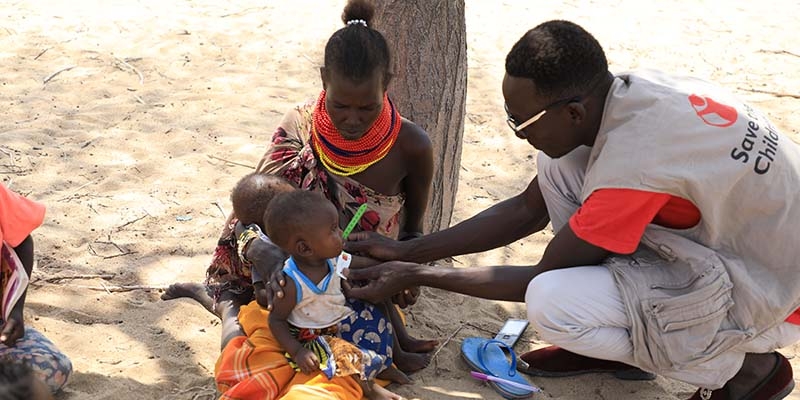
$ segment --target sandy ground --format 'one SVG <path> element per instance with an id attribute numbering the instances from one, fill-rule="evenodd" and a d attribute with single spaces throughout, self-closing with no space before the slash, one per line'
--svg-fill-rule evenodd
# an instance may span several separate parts
<path id="1" fill-rule="evenodd" d="M 28 301 L 27 323 L 43 331 L 72 358 L 76 372 L 61 399 L 209 399 L 215 397 L 212 375 L 218 352 L 220 328 L 217 319 L 189 300 L 161 302 L 158 290 L 104 291 L 124 284 L 161 288 L 175 281 L 201 280 L 225 213 L 229 211 L 228 190 L 256 162 L 281 115 L 295 103 L 316 95 L 320 85 L 317 73 L 325 40 L 339 25 L 342 2 L 296 1 L 45 1 L 7 1 L 0 3 L 0 173 L 6 185 L 48 205 L 48 217 L 35 236 L 39 264 Z M 766 111 L 778 128 L 799 139 L 800 50 L 794 38 L 800 7 L 796 1 L 732 1 L 612 2 L 590 1 L 539 2 L 517 1 L 468 1 L 469 88 L 460 184 L 454 223 L 522 190 L 535 173 L 534 150 L 514 138 L 505 125 L 500 88 L 505 53 L 523 32 L 546 19 L 573 19 L 593 33 L 606 48 L 613 71 L 650 67 L 707 77 L 737 91 L 744 98 Z M 407 397 L 426 399 L 498 399 L 493 390 L 470 378 L 457 350 L 464 336 L 492 336 L 508 316 L 523 317 L 523 305 L 479 300 L 428 289 L 423 300 L 408 313 L 412 333 L 443 340 L 457 331 L 428 368 L 414 376 L 416 383 L 394 389 Z M 535 379 L 545 392 L 537 398 L 582 399 L 687 399 L 695 388 L 663 378 L 644 383 L 621 382 L 602 375 L 572 379 Z M 535 263 L 551 235 L 546 231 L 509 246 L 477 256 L 458 257 L 455 266 Z M 517 351 L 544 346 L 529 329 Z M 60 275 L 109 274 L 111 279 L 57 280 Z M 793 357 L 799 348 L 785 349 Z"/>

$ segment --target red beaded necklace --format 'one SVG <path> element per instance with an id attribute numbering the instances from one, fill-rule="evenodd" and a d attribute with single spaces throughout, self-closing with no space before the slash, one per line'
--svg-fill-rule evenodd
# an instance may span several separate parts
<path id="1" fill-rule="evenodd" d="M 326 93 L 323 89 L 318 99 L 313 114 L 312 145 L 320 160 L 329 171 L 339 176 L 349 176 L 363 171 L 386 156 L 398 137 L 401 125 L 401 116 L 387 96 L 385 94 L 381 112 L 375 122 L 362 137 L 356 140 L 347 140 L 338 131 L 333 124 L 325 107 L 325 99 Z"/>

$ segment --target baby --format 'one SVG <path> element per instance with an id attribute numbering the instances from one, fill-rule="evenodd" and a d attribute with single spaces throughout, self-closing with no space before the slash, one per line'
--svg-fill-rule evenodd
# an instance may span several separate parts
<path id="1" fill-rule="evenodd" d="M 234 213 L 238 218 L 243 227 L 255 228 L 244 231 L 243 235 L 258 235 L 258 239 L 269 242 L 269 238 L 264 233 L 263 219 L 268 205 L 276 195 L 296 190 L 295 188 L 281 177 L 266 174 L 250 173 L 239 180 L 231 193 L 231 200 Z M 255 295 L 259 304 L 264 306 L 268 303 L 262 298 L 266 295 L 263 289 L 262 277 L 270 271 L 257 271 L 255 264 L 250 272 L 255 290 Z M 247 243 L 247 240 L 240 240 L 240 243 Z"/>
<path id="2" fill-rule="evenodd" d="M 387 354 L 381 355 L 352 344 L 356 321 L 365 313 L 353 311 L 353 304 L 347 301 L 341 291 L 341 276 L 337 273 L 350 262 L 350 255 L 342 252 L 343 242 L 337 209 L 321 195 L 306 191 L 294 191 L 276 196 L 268 207 L 263 221 L 269 238 L 291 256 L 285 263 L 284 271 L 288 279 L 284 298 L 276 298 L 274 307 L 269 316 L 269 322 L 272 333 L 288 354 L 294 367 L 307 374 L 320 369 L 329 377 L 338 376 L 359 375 L 365 397 L 373 399 L 400 399 L 397 395 L 379 386 L 372 380 L 379 372 L 386 371 L 380 377 L 391 379 L 394 368 L 391 364 L 391 337 L 380 339 L 376 334 L 372 341 L 382 342 Z M 380 361 L 375 363 L 376 356 Z"/>

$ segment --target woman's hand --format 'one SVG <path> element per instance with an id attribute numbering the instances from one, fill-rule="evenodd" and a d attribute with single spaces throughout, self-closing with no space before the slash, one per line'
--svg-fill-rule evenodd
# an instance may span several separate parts
<path id="1" fill-rule="evenodd" d="M 24 336 L 24 320 L 21 311 L 19 312 L 13 312 L 3 326 L 0 332 L 0 342 L 6 346 L 13 347 L 17 341 Z"/>
<path id="2" fill-rule="evenodd" d="M 350 234 L 345 245 L 345 251 L 351 253 L 386 261 L 393 260 L 400 260 L 404 259 L 406 251 L 404 244 L 409 242 L 401 242 L 390 239 L 377 233 L 364 231 Z"/>
<path id="3" fill-rule="evenodd" d="M 275 268 L 270 275 L 263 290 L 263 299 L 267 309 L 272 310 L 275 298 L 283 298 L 284 296 L 283 288 L 287 282 L 282 268 Z"/>
<path id="4" fill-rule="evenodd" d="M 247 260 L 252 263 L 252 268 L 255 269 L 265 282 L 261 285 L 256 286 L 255 291 L 256 299 L 259 305 L 272 311 L 275 297 L 280 298 L 284 297 L 283 288 L 286 283 L 286 279 L 282 269 L 286 256 L 281 249 L 271 243 L 265 242 L 261 240 L 254 239 L 247 248 L 246 253 Z"/>
<path id="5" fill-rule="evenodd" d="M 348 269 L 347 276 L 349 280 L 341 282 L 346 296 L 360 299 L 377 304 L 394 295 L 402 293 L 406 289 L 415 286 L 414 277 L 416 269 L 420 267 L 418 264 L 405 262 L 393 261 L 362 269 Z M 365 281 L 363 286 L 354 286 L 351 282 Z"/>

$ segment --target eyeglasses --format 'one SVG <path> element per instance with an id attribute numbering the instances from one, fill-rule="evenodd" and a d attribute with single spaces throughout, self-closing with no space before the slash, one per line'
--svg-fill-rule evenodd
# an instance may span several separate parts
<path id="1" fill-rule="evenodd" d="M 507 115 L 507 124 L 514 132 L 517 137 L 521 139 L 527 139 L 527 135 L 523 130 L 543 117 L 549 109 L 560 105 L 564 105 L 577 102 L 581 102 L 595 90 L 603 81 L 604 77 L 612 76 L 608 71 L 607 73 L 594 79 L 594 81 L 590 87 L 583 96 L 576 96 L 555 101 L 546 106 L 540 111 L 524 122 L 519 125 L 509 111 L 507 104 L 504 104 L 504 108 Z"/>
<path id="2" fill-rule="evenodd" d="M 567 104 L 575 102 L 579 102 L 582 100 L 580 96 L 558 100 L 546 106 L 540 111 L 527 120 L 519 124 L 516 121 L 509 111 L 507 104 L 504 104 L 504 108 L 507 115 L 507 124 L 514 132 L 517 137 L 525 140 L 527 136 L 523 130 L 543 117 L 548 110 L 562 104 Z"/>

